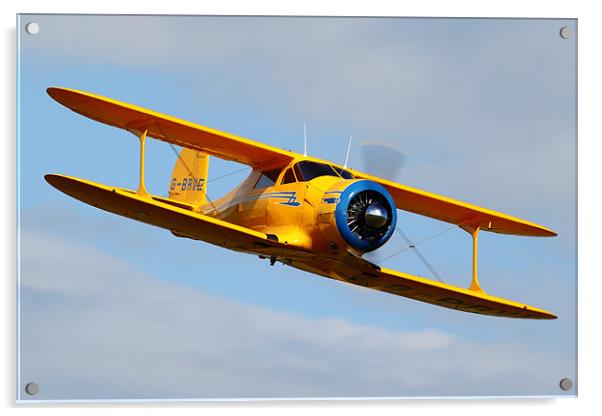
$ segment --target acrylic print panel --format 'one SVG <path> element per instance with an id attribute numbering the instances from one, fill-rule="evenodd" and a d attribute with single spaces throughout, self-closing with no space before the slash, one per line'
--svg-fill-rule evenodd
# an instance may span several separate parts
<path id="1" fill-rule="evenodd" d="M 18 16 L 18 184 L 19 246 L 18 399 L 23 401 L 124 400 L 263 398 L 359 398 L 469 396 L 576 396 L 576 20 L 551 19 L 501 19 L 40 15 Z M 434 296 L 447 305 L 472 283 L 472 239 L 462 228 L 483 220 L 483 211 L 456 212 L 448 205 L 437 211 L 430 202 L 421 205 L 434 219 L 399 209 L 395 228 L 387 198 L 353 202 L 347 188 L 353 181 L 341 178 L 328 167 L 300 170 L 330 172 L 309 181 L 299 177 L 276 188 L 251 189 L 264 169 L 262 184 L 277 180 L 283 166 L 303 154 L 344 166 L 350 134 L 352 139 L 347 164 L 355 173 L 368 170 L 389 180 L 532 221 L 556 232 L 557 237 L 529 237 L 487 232 L 499 225 L 499 215 L 479 233 L 478 278 L 484 293 L 472 289 L 462 300 L 498 296 L 551 311 L 558 319 L 515 319 L 466 312 L 468 302 L 445 308 L 429 303 Z M 383 279 L 384 270 L 396 270 L 426 281 L 409 298 L 388 293 L 369 279 Z M 357 204 L 340 218 L 354 217 L 364 227 L 342 238 L 334 214 L 343 203 Z M 362 183 L 380 195 L 392 192 L 396 206 L 411 210 L 413 193 L 395 194 L 394 187 L 377 188 L 375 179 Z M 83 94 L 48 87 L 75 89 L 158 111 L 159 116 Z M 383 244 L 382 227 L 393 235 L 383 246 L 368 254 L 355 243 L 368 240 Z M 140 139 L 145 129 L 145 190 L 139 187 Z M 192 150 L 178 156 L 189 139 L 209 153 L 209 164 Z M 237 252 L 195 238 L 215 243 L 248 244 Z M 298 260 L 295 248 L 305 246 L 306 260 Z M 323 272 L 358 285 L 310 273 Z M 207 132 L 196 124 L 236 135 Z M 364 276 L 368 261 L 379 266 Z M 397 275 L 399 290 L 410 281 Z M 161 114 L 196 123 L 188 126 Z M 482 302 L 472 312 L 489 312 Z"/>

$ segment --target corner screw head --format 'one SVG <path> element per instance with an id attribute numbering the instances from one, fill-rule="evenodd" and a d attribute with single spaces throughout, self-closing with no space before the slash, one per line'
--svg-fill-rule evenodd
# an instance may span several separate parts
<path id="1" fill-rule="evenodd" d="M 559 32 L 560 36 L 564 39 L 569 39 L 570 35 L 571 35 L 570 28 L 567 26 L 563 26 L 560 30 Z"/>
<path id="2" fill-rule="evenodd" d="M 567 378 L 564 378 L 560 380 L 559 384 L 560 388 L 564 391 L 568 391 L 572 389 L 573 383 L 571 379 Z"/>
<path id="3" fill-rule="evenodd" d="M 35 22 L 29 22 L 25 27 L 26 32 L 31 35 L 35 35 L 38 34 L 40 29 L 39 25 Z"/>
<path id="4" fill-rule="evenodd" d="M 28 383 L 25 387 L 25 391 L 28 395 L 32 396 L 37 394 L 39 391 L 39 387 L 36 383 L 30 382 L 32 383 Z"/>

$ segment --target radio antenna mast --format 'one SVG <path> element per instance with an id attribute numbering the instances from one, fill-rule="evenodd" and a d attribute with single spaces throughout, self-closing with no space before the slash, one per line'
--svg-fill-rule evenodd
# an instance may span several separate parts
<path id="1" fill-rule="evenodd" d="M 307 138 L 306 127 L 306 123 L 305 121 L 303 125 L 304 127 L 304 156 L 307 156 Z"/>
<path id="2" fill-rule="evenodd" d="M 348 146 L 345 160 L 344 167 L 345 168 L 347 168 L 350 152 L 351 144 L 352 140 L 352 136 L 350 134 L 349 139 Z"/>

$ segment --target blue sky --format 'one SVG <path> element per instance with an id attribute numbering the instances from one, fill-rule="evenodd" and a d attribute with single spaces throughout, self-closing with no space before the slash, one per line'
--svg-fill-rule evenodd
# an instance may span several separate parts
<path id="1" fill-rule="evenodd" d="M 566 25 L 576 32 L 575 21 L 547 20 L 132 17 L 59 16 L 22 16 L 20 23 L 19 90 L 21 265 L 21 380 L 47 380 L 39 399 L 174 398 L 180 394 L 159 378 L 140 377 L 123 356 L 135 354 L 144 368 L 163 356 L 162 371 L 185 378 L 210 369 L 224 379 L 222 384 L 185 392 L 186 397 L 410 395 L 559 395 L 558 379 L 575 376 L 576 199 L 575 194 L 575 40 L 558 37 L 559 28 Z M 64 86 L 101 94 L 288 149 L 303 151 L 303 121 L 308 123 L 310 154 L 342 163 L 349 133 L 355 141 L 376 140 L 400 147 L 406 156 L 400 182 L 533 220 L 560 233 L 553 240 L 480 234 L 480 280 L 486 291 L 556 312 L 560 319 L 548 322 L 506 320 L 454 312 L 386 294 L 354 287 L 192 241 L 173 237 L 170 233 L 100 211 L 60 194 L 42 180 L 45 173 L 64 173 L 114 185 L 136 188 L 138 145 L 134 136 L 76 115 L 51 100 L 44 91 L 49 86 Z M 446 282 L 468 287 L 471 265 L 469 236 L 456 228 L 419 247 Z M 147 147 L 147 188 L 155 194 L 165 195 L 175 156 L 165 143 L 150 141 Z M 415 242 L 444 229 L 449 225 L 399 211 L 399 226 Z M 408 251 L 382 264 L 388 267 L 428 277 L 428 270 Z M 244 173 L 209 184 L 209 197 L 218 198 L 244 177 Z M 143 339 L 145 322 L 164 330 L 176 325 L 172 338 L 157 336 L 150 345 Z M 211 158 L 211 178 L 237 170 L 241 166 Z M 201 359 L 179 365 L 200 344 L 212 350 L 211 364 Z M 405 247 L 397 236 L 378 253 L 383 256 Z M 277 369 L 258 365 L 271 360 L 253 355 L 254 347 L 274 356 Z M 21 30 L 32 18 L 41 25 L 38 36 L 27 35 Z M 240 347 L 237 365 L 225 365 L 231 358 L 223 345 Z M 353 146 L 349 165 L 362 168 L 357 144 Z M 337 330 L 355 335 L 336 337 L 325 347 L 320 341 Z M 209 325 L 209 317 L 228 323 L 219 331 Z M 239 337 L 244 316 L 249 318 L 247 335 Z M 115 321 L 92 318 L 110 310 Z M 402 367 L 365 358 L 383 356 Z M 150 299 L 157 299 L 165 313 L 159 315 Z M 408 379 L 401 379 L 391 370 L 408 371 Z M 130 380 L 126 387 L 113 381 L 116 376 Z M 381 344 L 400 341 L 398 350 Z M 94 288 L 94 302 L 86 301 L 90 288 Z M 113 377 L 103 377 L 109 361 Z M 406 362 L 422 363 L 409 372 Z M 93 346 L 95 361 L 84 356 Z M 478 357 L 470 365 L 464 354 Z M 191 320 L 186 309 L 200 314 Z M 130 330 L 112 332 L 113 325 Z"/>

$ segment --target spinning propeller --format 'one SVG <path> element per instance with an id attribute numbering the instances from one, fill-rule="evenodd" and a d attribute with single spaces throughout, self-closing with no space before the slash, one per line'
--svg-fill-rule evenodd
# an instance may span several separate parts
<path id="1" fill-rule="evenodd" d="M 365 141 L 360 145 L 360 149 L 362 164 L 362 170 L 367 173 L 385 179 L 395 181 L 403 168 L 405 156 L 394 144 L 386 144 L 373 141 Z"/>
<path id="2" fill-rule="evenodd" d="M 369 174 L 385 179 L 395 181 L 400 173 L 403 167 L 405 159 L 405 155 L 394 145 L 372 140 L 366 140 L 360 144 L 359 148 L 362 162 L 361 170 Z M 378 200 L 375 206 L 371 206 L 365 211 L 366 221 L 369 216 L 372 223 L 379 221 L 386 225 L 386 219 L 383 221 L 384 216 Z M 384 254 L 382 248 L 369 253 L 363 255 L 370 261 L 377 263 Z M 352 213 L 349 213 L 349 218 L 351 218 Z"/>

